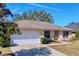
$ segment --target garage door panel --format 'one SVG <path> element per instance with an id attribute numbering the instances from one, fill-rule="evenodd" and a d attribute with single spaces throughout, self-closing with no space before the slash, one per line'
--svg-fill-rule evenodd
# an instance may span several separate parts
<path id="1" fill-rule="evenodd" d="M 18 45 L 23 44 L 31 44 L 40 43 L 38 40 L 34 41 L 35 40 L 31 41 L 33 40 L 14 40 L 15 45 L 16 44 L 20 44 Z"/>
<path id="2" fill-rule="evenodd" d="M 11 37 L 11 43 L 14 44 L 12 43 L 19 44 L 28 44 L 37 43 L 41 43 L 39 42 L 40 38 L 40 32 L 33 31 L 35 32 L 31 31 L 33 32 L 24 32 L 20 35 L 16 34 Z"/>

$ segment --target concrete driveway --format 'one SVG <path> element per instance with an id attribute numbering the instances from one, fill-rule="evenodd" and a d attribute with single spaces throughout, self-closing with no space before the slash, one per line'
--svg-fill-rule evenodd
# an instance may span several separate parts
<path id="1" fill-rule="evenodd" d="M 54 49 L 52 49 L 46 45 L 36 44 L 28 44 L 26 45 L 22 45 L 10 47 L 11 51 L 14 53 L 18 52 L 18 54 L 15 54 L 18 56 L 68 56 Z M 42 48 L 42 49 L 41 50 L 41 48 Z M 19 55 L 19 54 L 20 54 L 21 55 Z M 33 55 L 33 54 L 34 54 L 35 55 Z"/>

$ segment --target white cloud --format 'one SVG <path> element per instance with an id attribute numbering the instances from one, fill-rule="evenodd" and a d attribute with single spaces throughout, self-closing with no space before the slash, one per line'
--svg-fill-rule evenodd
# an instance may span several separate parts
<path id="1" fill-rule="evenodd" d="M 39 7 L 48 9 L 58 11 L 62 11 L 59 9 L 55 8 L 43 5 L 32 3 L 28 3 L 31 5 Z M 14 14 L 20 10 L 22 9 L 18 7 L 19 8 L 17 8 L 10 10 L 13 12 L 11 13 L 15 13 Z"/>
<path id="2" fill-rule="evenodd" d="M 29 4 L 35 6 L 45 8 L 57 11 L 62 11 L 59 9 L 55 8 L 43 5 L 35 4 L 36 3 L 31 3 Z"/>

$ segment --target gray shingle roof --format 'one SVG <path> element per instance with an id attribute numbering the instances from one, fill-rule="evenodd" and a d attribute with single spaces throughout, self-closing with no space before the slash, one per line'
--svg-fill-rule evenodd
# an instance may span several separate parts
<path id="1" fill-rule="evenodd" d="M 79 23 L 73 22 L 71 23 L 64 27 L 66 27 L 70 28 L 74 31 L 79 31 Z"/>
<path id="2" fill-rule="evenodd" d="M 48 30 L 64 30 L 62 31 L 66 30 L 68 31 L 72 30 L 72 29 L 64 27 L 58 26 L 54 24 L 45 22 L 37 21 L 24 20 L 21 20 L 14 22 L 17 23 L 19 28 L 22 29 L 35 29 Z"/>

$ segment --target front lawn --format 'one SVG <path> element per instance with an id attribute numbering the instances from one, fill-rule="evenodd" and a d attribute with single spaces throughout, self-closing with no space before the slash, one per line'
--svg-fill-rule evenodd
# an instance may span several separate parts
<path id="1" fill-rule="evenodd" d="M 70 43 L 72 44 L 68 44 L 58 45 L 51 45 L 50 47 L 59 51 L 67 55 L 72 56 L 79 56 L 79 40 L 75 41 Z"/>
<path id="2" fill-rule="evenodd" d="M 9 56 L 13 55 L 13 54 L 10 48 L 9 47 L 3 48 L 0 47 L 0 51 L 2 51 L 2 54 L 1 55 L 5 56 Z"/>

